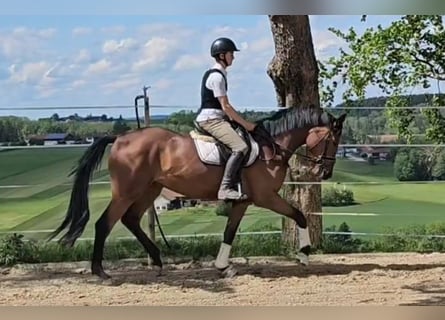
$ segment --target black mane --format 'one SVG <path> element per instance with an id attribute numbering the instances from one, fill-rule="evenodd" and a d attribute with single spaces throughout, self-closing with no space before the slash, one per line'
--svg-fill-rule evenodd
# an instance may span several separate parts
<path id="1" fill-rule="evenodd" d="M 274 113 L 272 116 L 256 121 L 256 123 L 263 126 L 272 136 L 276 136 L 282 133 L 290 131 L 290 130 L 303 128 L 309 126 L 325 125 L 329 123 L 329 118 L 327 113 L 323 109 L 313 107 L 303 108 L 291 107 L 293 108 L 284 108 Z"/>

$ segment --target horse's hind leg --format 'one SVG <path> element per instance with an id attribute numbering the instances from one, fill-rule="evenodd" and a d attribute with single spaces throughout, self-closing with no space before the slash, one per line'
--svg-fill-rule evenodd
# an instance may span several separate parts
<path id="1" fill-rule="evenodd" d="M 162 186 L 158 184 L 152 184 L 135 203 L 134 202 L 121 219 L 121 221 L 128 229 L 139 241 L 150 256 L 152 260 L 154 265 L 162 269 L 162 262 L 160 256 L 160 250 L 148 237 L 141 227 L 140 222 L 143 216 L 146 209 L 153 204 L 154 200 L 158 197 L 162 189 Z"/>
<path id="2" fill-rule="evenodd" d="M 95 225 L 95 236 L 94 245 L 91 268 L 92 274 L 96 275 L 103 279 L 107 279 L 111 277 L 106 273 L 104 271 L 102 264 L 105 241 L 115 224 L 124 214 L 130 206 L 132 202 L 128 200 L 120 199 L 115 199 L 113 198 L 101 216 L 97 221 Z"/>

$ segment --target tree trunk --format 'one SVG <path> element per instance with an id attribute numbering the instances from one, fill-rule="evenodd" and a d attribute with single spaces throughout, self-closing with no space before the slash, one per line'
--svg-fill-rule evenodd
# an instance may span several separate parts
<path id="1" fill-rule="evenodd" d="M 309 107 L 320 108 L 318 85 L 318 68 L 313 45 L 308 15 L 270 15 L 269 19 L 275 44 L 275 55 L 269 65 L 267 72 L 274 83 L 279 107 Z M 322 215 L 312 215 L 313 212 L 321 212 L 321 184 L 295 184 L 283 186 L 285 199 L 301 210 L 308 219 L 311 240 L 314 247 L 318 247 L 321 243 L 322 235 Z M 293 156 L 289 162 L 290 166 L 287 176 L 287 181 L 300 182 L 319 181 L 319 179 L 307 172 L 299 172 L 299 159 Z M 296 223 L 289 219 L 283 218 L 283 240 L 295 249 L 297 245 Z"/>

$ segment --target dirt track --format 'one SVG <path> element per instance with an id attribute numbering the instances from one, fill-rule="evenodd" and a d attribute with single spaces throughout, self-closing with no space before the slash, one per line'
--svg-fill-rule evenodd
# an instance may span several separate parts
<path id="1" fill-rule="evenodd" d="M 110 281 L 102 282 L 89 274 L 88 264 L 65 265 L 48 265 L 36 267 L 21 267 L 10 269 L 4 269 L 0 275 L 0 305 L 263 305 L 445 305 L 445 299 L 445 254 L 376 254 L 371 255 L 337 255 L 313 256 L 310 267 L 304 267 L 290 261 L 271 259 L 233 260 L 240 274 L 232 279 L 221 279 L 210 263 L 189 263 L 173 265 L 167 265 L 163 276 L 156 276 L 156 272 L 139 263 L 128 263 L 112 266 L 106 265 L 107 269 L 114 278 Z"/>

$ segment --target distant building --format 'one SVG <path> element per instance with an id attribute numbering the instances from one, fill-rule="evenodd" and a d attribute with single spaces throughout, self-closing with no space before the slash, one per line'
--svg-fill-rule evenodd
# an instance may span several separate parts
<path id="1" fill-rule="evenodd" d="M 72 135 L 68 133 L 50 133 L 52 134 L 42 135 L 32 135 L 28 137 L 27 142 L 30 145 L 49 145 L 68 144 L 72 144 L 76 143 L 76 140 L 73 135 Z"/>
<path id="2" fill-rule="evenodd" d="M 199 202 L 196 200 L 190 199 L 181 194 L 166 188 L 163 188 L 160 195 L 155 199 L 154 204 L 157 214 L 159 214 L 165 211 L 170 210 L 179 209 L 183 207 L 194 207 Z"/>
<path id="3" fill-rule="evenodd" d="M 366 155 L 367 158 L 371 158 L 383 160 L 390 160 L 391 150 L 389 147 L 364 147 L 362 148 L 361 149 L 361 156 L 363 157 Z"/>
<path id="4" fill-rule="evenodd" d="M 366 138 L 366 143 L 381 144 L 391 144 L 400 143 L 398 135 L 394 134 L 385 134 L 383 135 L 367 135 Z"/>

